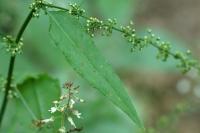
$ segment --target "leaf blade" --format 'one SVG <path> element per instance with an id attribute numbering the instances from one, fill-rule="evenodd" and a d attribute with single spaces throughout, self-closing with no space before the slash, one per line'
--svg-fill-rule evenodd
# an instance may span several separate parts
<path id="1" fill-rule="evenodd" d="M 38 119 L 36 120 L 46 119 L 50 117 L 51 117 L 51 115 L 49 111 L 48 111 L 52 105 L 52 101 L 58 99 L 60 96 L 60 86 L 57 80 L 54 79 L 46 75 L 39 75 L 36 77 L 29 77 L 17 86 L 20 93 L 19 98 L 14 98 L 9 100 L 7 111 L 5 115 L 5 118 L 2 129 L 0 129 L 0 131 L 10 133 L 16 132 L 18 133 L 23 132 L 27 132 L 34 133 L 38 131 L 38 128 L 34 127 L 32 121 Z M 51 132 L 55 132 L 58 128 L 54 126 L 58 123 L 55 122 L 52 128 L 49 129 L 47 128 L 40 129 L 42 133 Z M 29 109 L 26 109 L 28 108 L 24 106 L 24 104 L 20 98 L 23 98 Z"/>
<path id="2" fill-rule="evenodd" d="M 61 50 L 69 64 L 73 67 L 75 71 L 91 85 L 98 90 L 109 99 L 117 106 L 127 114 L 138 126 L 143 127 L 140 121 L 136 111 L 128 95 L 123 86 L 123 85 L 118 77 L 114 72 L 111 67 L 102 56 L 98 50 L 95 46 L 93 42 L 87 34 L 85 34 L 84 30 L 78 20 L 69 15 L 64 12 L 48 12 L 49 18 L 50 18 L 51 26 L 50 34 L 57 47 Z"/>

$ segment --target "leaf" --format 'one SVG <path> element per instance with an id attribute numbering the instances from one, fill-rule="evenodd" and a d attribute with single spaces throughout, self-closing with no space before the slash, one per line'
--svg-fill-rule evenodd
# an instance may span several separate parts
<path id="1" fill-rule="evenodd" d="M 17 86 L 18 89 L 21 94 L 19 98 L 10 99 L 5 116 L 3 122 L 3 126 L 1 131 L 0 129 L 0 132 L 13 133 L 13 132 L 18 133 L 26 132 L 29 133 L 34 133 L 39 130 L 38 128 L 34 127 L 33 124 L 33 120 L 37 118 L 37 120 L 50 118 L 51 116 L 50 112 L 48 111 L 52 105 L 52 102 L 60 97 L 60 88 L 59 84 L 57 80 L 53 79 L 46 75 L 41 75 L 37 77 L 30 77 L 28 78 L 23 82 Z M 40 129 L 40 132 L 44 133 L 45 132 L 56 132 L 53 127 L 49 128 L 45 127 L 42 129 Z M 22 102 L 20 98 L 24 98 L 25 104 L 23 103 Z M 25 106 L 26 103 L 27 107 L 27 109 Z M 59 128 L 55 128 L 56 130 Z"/>
<path id="2" fill-rule="evenodd" d="M 125 90 L 123 85 L 120 80 L 111 67 L 105 60 L 100 53 L 89 36 L 85 32 L 83 28 L 76 18 L 72 17 L 65 12 L 58 11 L 60 12 L 49 12 L 48 14 L 50 18 L 51 27 L 50 28 L 50 34 L 57 47 L 59 48 L 66 58 L 68 62 L 78 74 L 90 84 L 90 85 L 98 90 L 118 107 L 126 113 L 139 127 L 143 126 L 139 119 L 139 118 L 128 94 Z"/>
<path id="3" fill-rule="evenodd" d="M 132 126 L 132 124 L 129 120 L 129 117 L 124 116 L 127 115 L 119 110 L 116 110 L 106 98 L 98 93 L 95 93 L 95 91 L 90 89 L 87 89 L 87 87 L 81 87 L 80 93 L 82 98 L 86 101 L 88 101 L 83 104 L 79 104 L 79 109 L 83 115 L 84 119 L 79 122 L 84 123 L 84 130 L 80 133 L 138 133 L 135 126 Z M 90 96 L 89 98 L 88 94 L 89 92 Z M 78 124 L 81 125 L 83 124 Z"/>

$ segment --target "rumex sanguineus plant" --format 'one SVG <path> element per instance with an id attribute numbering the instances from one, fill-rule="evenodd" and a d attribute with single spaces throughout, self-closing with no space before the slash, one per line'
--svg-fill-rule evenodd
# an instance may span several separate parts
<path id="1" fill-rule="evenodd" d="M 198 70 L 200 73 L 200 66 L 197 60 L 195 60 L 190 57 L 191 53 L 189 50 L 184 52 L 177 51 L 173 51 L 171 44 L 165 41 L 162 41 L 160 37 L 155 35 L 150 28 L 146 31 L 146 35 L 142 36 L 138 35 L 132 21 L 128 25 L 124 26 L 118 24 L 116 19 L 101 20 L 95 17 L 89 17 L 84 9 L 80 6 L 76 4 L 69 4 L 69 8 L 66 8 L 55 5 L 42 0 L 35 0 L 30 6 L 30 12 L 22 25 L 16 37 L 13 37 L 9 35 L 3 37 L 4 44 L 4 48 L 10 55 L 10 60 L 7 77 L 6 79 L 1 78 L 1 87 L 4 94 L 0 112 L 0 129 L 2 126 L 4 121 L 7 105 L 9 100 L 15 104 L 23 107 L 33 116 L 24 123 L 31 119 L 30 123 L 34 127 L 33 131 L 40 129 L 41 131 L 44 127 L 49 126 L 53 128 L 48 132 L 59 132 L 63 133 L 78 132 L 84 129 L 81 127 L 77 127 L 73 119 L 82 119 L 80 111 L 75 108 L 74 104 L 85 102 L 77 96 L 79 86 L 74 86 L 73 83 L 69 82 L 64 83 L 61 94 L 61 90 L 57 80 L 55 80 L 46 75 L 40 75 L 36 77 L 29 77 L 22 83 L 12 83 L 15 61 L 18 55 L 23 53 L 23 35 L 25 30 L 32 19 L 42 17 L 40 12 L 42 12 L 49 17 L 50 23 L 49 29 L 50 35 L 57 48 L 62 52 L 66 59 L 66 60 L 79 75 L 84 79 L 94 88 L 98 90 L 115 105 L 128 115 L 133 122 L 144 132 L 146 132 L 144 126 L 139 117 L 121 81 L 109 65 L 95 46 L 92 38 L 99 34 L 103 36 L 111 36 L 113 32 L 119 32 L 130 47 L 130 52 L 140 51 L 147 47 L 153 47 L 158 50 L 157 58 L 163 61 L 167 61 L 169 57 L 173 57 L 178 62 L 177 67 L 185 74 L 193 68 Z M 31 101 L 29 97 L 30 93 L 36 95 L 39 99 L 39 105 L 44 105 L 44 100 L 46 104 L 40 108 L 42 108 L 40 114 L 31 106 L 38 103 Z M 47 93 L 52 93 L 52 97 L 39 96 L 38 93 L 43 93 L 44 90 L 38 89 L 43 87 L 49 89 Z M 49 113 L 48 117 L 43 111 Z M 15 97 L 14 99 L 10 100 L 11 97 Z M 24 130 L 23 126 L 20 130 Z M 46 101 L 50 101 L 47 104 Z"/>

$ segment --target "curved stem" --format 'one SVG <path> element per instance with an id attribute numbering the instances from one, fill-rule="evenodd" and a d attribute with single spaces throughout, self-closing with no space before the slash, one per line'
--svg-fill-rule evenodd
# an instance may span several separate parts
<path id="1" fill-rule="evenodd" d="M 51 8 L 57 9 L 68 12 L 69 10 L 69 9 L 54 5 L 46 3 L 43 3 L 43 5 L 48 7 Z M 112 29 L 119 32 L 124 33 L 124 31 L 119 28 L 115 27 L 112 27 Z M 151 43 L 149 44 L 156 48 L 160 50 L 161 48 L 155 44 Z M 176 57 L 176 55 L 170 51 L 168 52 L 170 56 L 171 54 L 172 57 Z M 83 16 L 79 16 L 81 17 L 88 20 L 89 19 L 91 19 L 89 17 L 82 15 Z M 106 23 L 105 26 L 107 26 Z"/>
<path id="2" fill-rule="evenodd" d="M 2 104 L 0 112 L 0 126 L 1 128 L 3 118 L 6 108 L 8 101 L 8 95 L 11 88 L 12 78 L 14 67 L 16 57 L 15 55 L 10 57 L 10 61 L 9 68 L 7 76 L 7 81 L 5 87 L 5 93 Z M 20 29 L 18 33 L 16 38 L 15 43 L 18 44 L 24 32 L 32 17 L 35 10 L 33 9 L 32 9 L 25 20 Z"/>

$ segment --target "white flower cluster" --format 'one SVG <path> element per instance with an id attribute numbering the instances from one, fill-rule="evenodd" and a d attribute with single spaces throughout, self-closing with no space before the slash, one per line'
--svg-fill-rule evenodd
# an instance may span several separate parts
<path id="1" fill-rule="evenodd" d="M 81 113 L 76 109 L 74 107 L 75 104 L 78 103 L 84 102 L 84 100 L 79 98 L 77 95 L 78 94 L 78 90 L 79 86 L 75 87 L 74 88 L 73 83 L 69 82 L 66 82 L 63 87 L 64 89 L 63 94 L 64 95 L 60 96 L 59 100 L 53 101 L 54 106 L 49 109 L 49 112 L 53 114 L 57 112 L 64 113 L 66 117 L 66 118 L 70 125 L 74 128 L 76 128 L 76 125 L 73 119 L 73 117 L 75 117 L 79 119 L 81 118 Z M 60 133 L 65 133 L 65 131 L 66 131 L 64 126 L 61 126 L 61 128 L 59 130 Z"/>
<path id="2" fill-rule="evenodd" d="M 40 128 L 47 124 L 54 122 L 55 118 L 54 120 L 54 117 L 50 117 L 50 118 L 39 120 L 34 121 L 34 124 L 35 126 Z"/>

